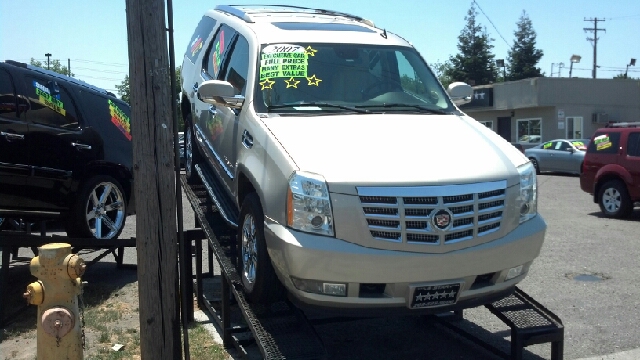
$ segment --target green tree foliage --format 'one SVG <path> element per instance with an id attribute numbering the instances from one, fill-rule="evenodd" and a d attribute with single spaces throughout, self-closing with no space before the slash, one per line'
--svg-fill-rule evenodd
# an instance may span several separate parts
<path id="1" fill-rule="evenodd" d="M 496 68 L 494 62 L 494 55 L 490 52 L 493 47 L 491 43 L 494 39 L 490 38 L 486 31 L 476 20 L 477 12 L 473 3 L 465 18 L 467 24 L 458 37 L 458 46 L 459 52 L 456 56 L 451 56 L 449 60 L 452 66 L 445 71 L 446 76 L 453 81 L 464 81 L 473 85 L 481 85 L 493 83 L 496 79 Z"/>
<path id="2" fill-rule="evenodd" d="M 452 82 L 454 82 L 452 78 L 447 75 L 450 70 L 452 66 L 451 62 L 447 60 L 448 61 L 441 62 L 438 60 L 437 62 L 429 64 L 432 70 L 435 74 L 438 79 L 446 89 Z"/>
<path id="3" fill-rule="evenodd" d="M 127 103 L 130 103 L 130 89 L 129 78 L 128 73 L 120 85 L 115 85 L 117 92 L 121 99 Z"/>
<path id="4" fill-rule="evenodd" d="M 514 43 L 508 54 L 508 59 L 509 65 L 508 69 L 507 80 L 517 80 L 535 77 L 539 77 L 543 76 L 541 69 L 536 66 L 544 54 L 542 50 L 536 48 L 536 33 L 533 28 L 532 23 L 524 9 L 517 23 L 517 29 L 514 33 L 515 38 Z"/>
<path id="5" fill-rule="evenodd" d="M 76 75 L 73 73 L 69 73 L 69 71 L 67 67 L 62 65 L 59 59 L 54 59 L 49 62 L 49 70 L 53 71 L 60 74 L 69 76 L 73 77 Z M 31 58 L 30 63 L 31 65 L 43 68 L 43 69 L 47 69 L 47 64 L 34 59 L 35 58 Z"/>

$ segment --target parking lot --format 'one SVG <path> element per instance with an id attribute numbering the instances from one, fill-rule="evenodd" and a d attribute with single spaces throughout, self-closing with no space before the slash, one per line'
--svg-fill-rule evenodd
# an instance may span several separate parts
<path id="1" fill-rule="evenodd" d="M 640 209 L 636 209 L 631 218 L 624 220 L 602 218 L 597 204 L 593 203 L 590 196 L 579 189 L 579 177 L 551 174 L 539 176 L 539 211 L 548 223 L 545 244 L 529 275 L 519 287 L 561 318 L 565 327 L 564 359 L 601 358 L 606 355 L 623 353 L 606 359 L 632 359 L 637 357 L 637 351 L 625 356 L 624 352 L 640 348 L 640 288 L 637 284 L 638 264 L 640 257 Z M 443 359 L 496 359 L 492 355 L 436 323 L 417 317 L 370 319 L 316 326 L 316 330 L 325 344 L 331 359 L 416 359 L 420 358 Z M 457 325 L 505 351 L 509 349 L 509 328 L 483 308 L 465 310 L 465 319 Z M 549 343 L 525 348 L 525 359 L 547 359 L 551 356 Z M 194 221 L 189 202 L 184 199 L 184 221 L 186 229 L 193 227 Z M 135 217 L 131 217 L 123 234 L 124 237 L 135 236 Z M 136 263 L 135 252 L 128 249 L 125 253 L 125 263 Z M 113 257 L 106 257 L 100 262 L 113 262 Z"/>

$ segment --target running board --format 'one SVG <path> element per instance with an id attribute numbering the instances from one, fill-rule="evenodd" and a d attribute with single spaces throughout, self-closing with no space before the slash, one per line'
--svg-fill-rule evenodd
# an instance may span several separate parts
<path id="1" fill-rule="evenodd" d="M 194 167 L 206 188 L 209 195 L 213 202 L 213 206 L 215 206 L 226 223 L 232 227 L 237 229 L 239 215 L 235 206 L 224 197 L 224 190 L 218 180 L 216 180 L 215 176 L 206 169 L 197 164 Z"/>

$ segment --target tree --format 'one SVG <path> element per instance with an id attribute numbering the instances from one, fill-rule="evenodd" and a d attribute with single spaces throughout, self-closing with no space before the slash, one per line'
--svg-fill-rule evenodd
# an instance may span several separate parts
<path id="1" fill-rule="evenodd" d="M 508 80 L 517 80 L 534 77 L 539 77 L 543 76 L 541 69 L 536 66 L 544 54 L 542 50 L 536 48 L 536 33 L 533 28 L 532 23 L 524 9 L 517 25 L 517 29 L 514 33 L 515 38 L 514 43 L 508 54 L 509 67 L 509 72 L 507 76 Z"/>
<path id="2" fill-rule="evenodd" d="M 121 99 L 127 103 L 130 103 L 130 87 L 129 78 L 128 73 L 120 85 L 115 85 L 117 92 Z"/>
<path id="3" fill-rule="evenodd" d="M 452 69 L 452 65 L 449 60 L 442 62 L 438 61 L 430 64 L 431 69 L 435 74 L 438 79 L 446 89 L 454 80 L 446 74 Z"/>
<path id="4" fill-rule="evenodd" d="M 74 78 L 75 74 L 71 73 L 69 73 L 69 69 L 67 67 L 63 66 L 62 65 L 59 59 L 55 59 L 49 62 L 49 70 L 53 71 L 60 74 L 70 76 Z M 43 68 L 43 69 L 47 69 L 47 63 L 43 64 L 43 63 L 33 58 L 31 58 L 30 63 L 31 65 Z"/>
<path id="5" fill-rule="evenodd" d="M 445 76 L 454 81 L 464 81 L 476 85 L 481 85 L 493 83 L 496 79 L 497 72 L 494 61 L 494 55 L 490 52 L 494 45 L 490 45 L 493 40 L 476 20 L 477 12 L 473 3 L 465 18 L 467 24 L 458 37 L 458 48 L 460 52 L 456 56 L 451 56 L 449 60 L 451 67 L 446 69 Z"/>
<path id="6" fill-rule="evenodd" d="M 635 78 L 627 76 L 625 73 L 621 73 L 614 76 L 613 79 L 620 79 L 625 80 L 623 79 L 635 80 L 639 80 L 640 78 Z"/>

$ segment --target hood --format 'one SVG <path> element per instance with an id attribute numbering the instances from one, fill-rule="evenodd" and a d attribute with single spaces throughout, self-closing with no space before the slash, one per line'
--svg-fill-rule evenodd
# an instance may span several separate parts
<path id="1" fill-rule="evenodd" d="M 528 161 L 518 150 L 495 133 L 473 119 L 465 116 L 450 115 L 380 114 L 353 114 L 355 115 L 287 117 L 276 117 L 263 119 L 267 127 L 281 144 L 301 171 L 311 172 L 322 175 L 330 185 L 331 191 L 335 191 L 339 184 L 357 186 L 399 186 L 456 184 L 509 179 L 517 174 L 516 166 Z M 510 180 L 508 186 L 515 184 Z"/>

